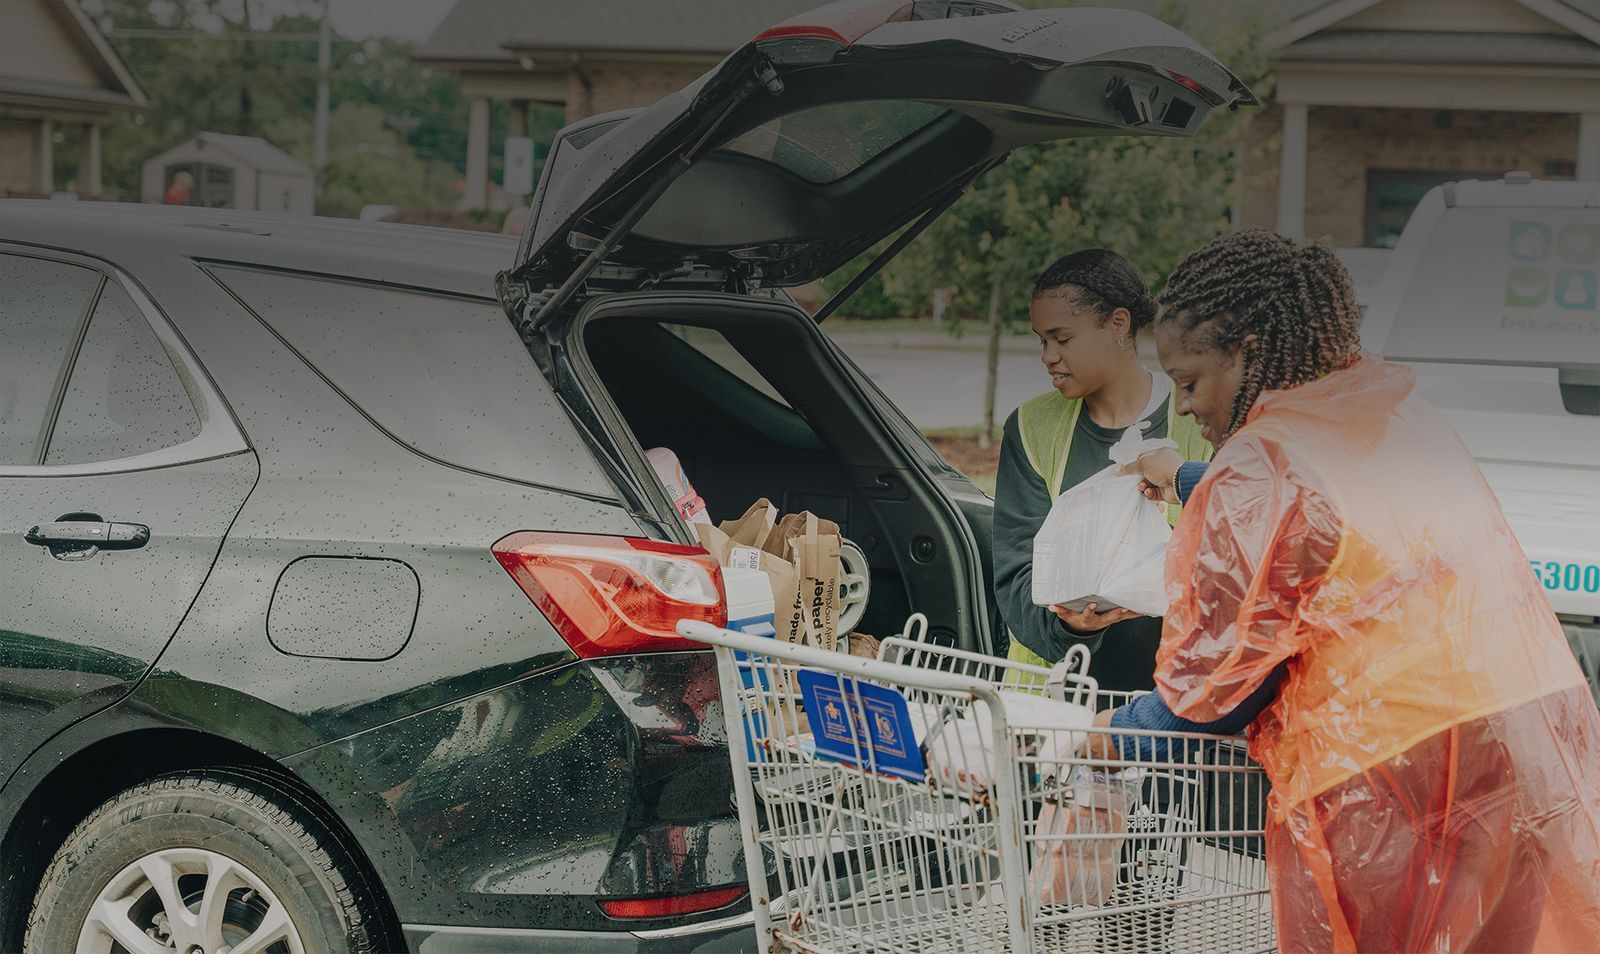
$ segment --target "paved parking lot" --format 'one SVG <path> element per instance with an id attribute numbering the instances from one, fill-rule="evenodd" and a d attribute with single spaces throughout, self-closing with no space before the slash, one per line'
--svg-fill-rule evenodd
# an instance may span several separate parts
<path id="1" fill-rule="evenodd" d="M 939 332 L 914 332 L 895 335 L 839 334 L 834 337 L 844 350 L 920 429 L 975 427 L 982 423 L 986 366 L 985 339 L 973 336 L 957 339 Z M 1004 340 L 1000 358 L 996 405 L 997 424 L 1023 401 L 1048 389 L 1049 381 L 1038 358 L 1034 340 L 1013 335 Z"/>

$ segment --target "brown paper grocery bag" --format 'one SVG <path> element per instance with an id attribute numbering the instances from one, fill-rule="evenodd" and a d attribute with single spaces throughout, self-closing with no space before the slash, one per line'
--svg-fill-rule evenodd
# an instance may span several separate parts
<path id="1" fill-rule="evenodd" d="M 736 545 L 761 549 L 772 530 L 777 518 L 777 510 L 767 499 L 763 498 L 753 503 L 741 517 L 735 520 L 722 522 L 719 527 L 729 538 Z M 773 555 L 786 559 L 785 553 L 777 552 Z"/>
<path id="2" fill-rule="evenodd" d="M 759 549 L 771 529 L 775 509 L 764 499 L 751 506 L 744 516 L 734 521 L 726 521 L 716 527 L 704 524 L 693 524 L 701 545 L 722 566 L 743 566 L 758 569 L 765 574 L 772 590 L 774 607 L 774 627 L 780 637 L 790 630 L 799 631 L 798 606 L 798 577 L 795 567 L 787 559 Z"/>
<path id="3" fill-rule="evenodd" d="M 849 655 L 872 659 L 877 659 L 882 642 L 878 638 L 864 633 L 854 632 L 849 634 L 843 641 Z"/>
<path id="4" fill-rule="evenodd" d="M 793 642 L 802 642 L 832 651 L 837 649 L 838 635 L 840 557 L 841 541 L 838 525 L 808 512 L 783 516 L 769 535 L 765 548 L 769 553 L 784 548 L 798 578 L 795 614 L 778 614 L 780 618 L 789 616 L 790 631 L 779 626 L 779 636 Z"/>

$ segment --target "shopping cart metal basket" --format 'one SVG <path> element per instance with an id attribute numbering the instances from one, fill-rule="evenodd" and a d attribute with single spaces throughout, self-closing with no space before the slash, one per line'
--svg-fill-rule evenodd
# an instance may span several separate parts
<path id="1" fill-rule="evenodd" d="M 715 647 L 757 933 L 764 951 L 851 952 L 961 951 L 1098 952 L 1274 951 L 1275 944 L 1261 840 L 1267 782 L 1239 739 L 1180 733 L 1114 731 L 1089 725 L 1093 710 L 1127 702 L 1131 695 L 1101 691 L 1086 674 L 1088 655 L 1080 650 L 1052 670 L 903 638 L 885 639 L 875 660 L 684 622 L 679 634 Z M 1120 738 L 1116 747 L 1089 743 Z"/>

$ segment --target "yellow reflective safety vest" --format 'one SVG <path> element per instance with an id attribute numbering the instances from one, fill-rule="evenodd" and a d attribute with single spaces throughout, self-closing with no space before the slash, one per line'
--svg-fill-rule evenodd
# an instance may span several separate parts
<path id="1" fill-rule="evenodd" d="M 1053 501 L 1061 494 L 1073 437 L 1083 408 L 1083 399 L 1069 398 L 1052 389 L 1022 404 L 1018 411 L 1018 431 L 1027 460 L 1045 484 L 1049 498 Z M 1175 390 L 1168 403 L 1168 437 L 1178 445 L 1178 453 L 1187 461 L 1210 461 L 1214 448 L 1202 437 L 1200 426 L 1192 416 L 1177 414 Z M 1010 639 L 1009 660 L 1049 668 L 1052 664 L 1014 638 Z M 1175 525 L 1182 510 L 1180 505 L 1168 505 L 1168 522 Z"/>

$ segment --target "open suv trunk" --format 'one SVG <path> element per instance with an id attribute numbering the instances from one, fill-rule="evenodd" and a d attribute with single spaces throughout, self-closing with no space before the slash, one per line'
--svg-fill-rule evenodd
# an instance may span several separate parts
<path id="1" fill-rule="evenodd" d="M 754 500 L 766 496 L 786 512 L 809 510 L 838 523 L 845 538 L 859 545 L 871 569 L 870 598 L 858 630 L 882 636 L 898 631 L 913 608 L 930 616 L 934 639 L 969 648 L 988 648 L 983 576 L 974 535 L 915 458 L 907 453 L 878 406 L 813 322 L 791 304 L 725 295 L 662 292 L 597 299 L 573 326 L 573 364 L 610 433 L 630 436 L 623 453 L 639 467 L 643 448 L 672 447 L 716 520 L 735 518 Z"/>
<path id="2" fill-rule="evenodd" d="M 717 520 L 736 515 L 759 496 L 835 520 L 866 554 L 874 587 L 860 630 L 881 635 L 897 630 L 911 609 L 927 613 L 934 638 L 966 648 L 996 651 L 986 598 L 990 509 L 980 492 L 949 468 L 781 290 L 826 275 L 900 229 L 877 267 L 956 199 L 965 187 L 1020 145 L 1090 135 L 1192 135 L 1214 108 L 1255 103 L 1239 80 L 1187 36 L 1149 17 L 1121 10 L 1027 10 L 988 0 L 864 0 L 831 4 L 764 32 L 693 84 L 648 108 L 592 118 L 562 130 L 551 150 L 514 267 L 498 277 L 501 299 L 524 341 L 589 436 L 614 482 L 652 531 L 675 542 L 694 542 L 641 453 L 657 445 L 675 450 Z"/>

